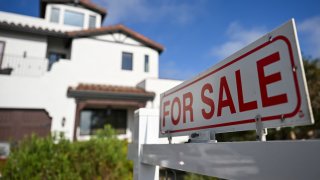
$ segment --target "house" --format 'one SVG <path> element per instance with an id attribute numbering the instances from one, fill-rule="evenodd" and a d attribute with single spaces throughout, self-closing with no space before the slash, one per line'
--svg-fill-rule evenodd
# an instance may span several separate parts
<path id="1" fill-rule="evenodd" d="M 10 140 L 21 140 L 26 134 L 35 133 L 42 137 L 52 133 L 64 133 L 65 137 L 71 140 L 86 140 L 98 129 L 102 129 L 105 124 L 109 124 L 116 129 L 120 138 L 131 139 L 135 110 L 142 107 L 159 108 L 159 97 L 161 93 L 181 83 L 179 80 L 159 79 L 159 57 L 164 50 L 162 45 L 123 25 L 102 26 L 102 22 L 107 18 L 107 10 L 93 3 L 89 0 L 40 0 L 40 18 L 5 12 L 0 12 L 0 142 L 6 142 Z"/>

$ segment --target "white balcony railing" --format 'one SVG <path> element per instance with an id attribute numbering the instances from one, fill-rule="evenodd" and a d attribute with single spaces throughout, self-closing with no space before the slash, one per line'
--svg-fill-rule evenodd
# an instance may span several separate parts
<path id="1" fill-rule="evenodd" d="M 20 56 L 8 55 L 4 54 L 2 61 L 1 69 L 11 68 L 12 70 L 11 75 L 16 76 L 41 76 L 47 72 L 48 66 L 48 59 L 44 58 L 39 58 L 27 57 L 25 58 Z"/>

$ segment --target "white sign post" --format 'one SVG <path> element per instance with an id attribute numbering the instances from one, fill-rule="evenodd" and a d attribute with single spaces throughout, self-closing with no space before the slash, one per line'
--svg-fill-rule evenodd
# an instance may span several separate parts
<path id="1" fill-rule="evenodd" d="M 256 129 L 256 120 L 258 117 L 261 122 L 262 128 L 271 128 L 312 124 L 313 120 L 310 103 L 298 41 L 294 21 L 292 20 L 279 28 L 264 36 L 191 80 L 185 82 L 161 95 L 160 124 L 159 137 L 189 135 L 194 132 L 212 130 L 216 133 L 248 130 L 252 130 Z"/>

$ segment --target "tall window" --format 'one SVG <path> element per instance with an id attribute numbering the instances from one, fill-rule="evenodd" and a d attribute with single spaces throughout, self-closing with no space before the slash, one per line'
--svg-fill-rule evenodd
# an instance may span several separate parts
<path id="1" fill-rule="evenodd" d="M 122 55 L 122 69 L 125 70 L 132 70 L 133 68 L 133 57 L 132 53 L 127 53 L 123 52 Z"/>
<path id="2" fill-rule="evenodd" d="M 90 15 L 89 18 L 89 28 L 95 28 L 96 26 L 96 16 Z"/>
<path id="3" fill-rule="evenodd" d="M 54 6 L 51 10 L 50 22 L 59 23 L 60 11 L 60 9 L 58 8 L 54 8 Z"/>
<path id="4" fill-rule="evenodd" d="M 145 72 L 149 72 L 149 56 L 147 55 L 145 55 L 144 69 Z"/>
<path id="5" fill-rule="evenodd" d="M 126 133 L 127 123 L 127 110 L 123 109 L 112 109 L 108 108 L 110 109 L 85 109 L 81 111 L 80 118 L 80 135 L 90 135 L 95 134 L 96 130 L 103 129 L 106 124 L 108 124 L 116 130 L 117 134 L 124 134 Z"/>
<path id="6" fill-rule="evenodd" d="M 64 13 L 64 24 L 74 26 L 83 27 L 84 19 L 84 14 L 72 11 L 66 10 Z"/>

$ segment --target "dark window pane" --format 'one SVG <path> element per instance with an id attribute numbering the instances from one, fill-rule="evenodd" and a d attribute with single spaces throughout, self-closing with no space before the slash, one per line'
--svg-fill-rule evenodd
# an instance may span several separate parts
<path id="1" fill-rule="evenodd" d="M 84 19 L 84 14 L 76 12 L 66 10 L 64 13 L 64 24 L 69 25 L 81 27 L 83 27 Z"/>
<path id="2" fill-rule="evenodd" d="M 125 70 L 132 70 L 133 68 L 133 62 L 132 55 L 133 57 L 132 53 L 123 53 L 122 56 L 122 69 Z"/>
<path id="3" fill-rule="evenodd" d="M 144 71 L 146 72 L 149 72 L 149 56 L 147 55 L 145 55 Z"/>
<path id="4" fill-rule="evenodd" d="M 48 65 L 48 70 L 51 70 L 53 64 L 60 60 L 61 59 L 66 58 L 66 55 L 64 54 L 54 52 L 50 52 L 48 55 L 49 64 Z"/>
<path id="5" fill-rule="evenodd" d="M 89 18 L 89 28 L 95 28 L 96 26 L 96 16 L 94 16 L 90 15 Z"/>
<path id="6" fill-rule="evenodd" d="M 52 8 L 51 11 L 50 22 L 58 23 L 59 21 L 60 13 L 60 9 L 56 8 Z"/>
<path id="7" fill-rule="evenodd" d="M 81 119 L 80 128 L 80 134 L 83 135 L 90 135 L 90 126 L 91 122 L 90 124 L 91 118 L 91 111 L 87 111 L 86 110 L 82 111 L 80 115 Z"/>
<path id="8" fill-rule="evenodd" d="M 123 109 L 86 109 L 81 111 L 80 118 L 80 135 L 90 135 L 95 134 L 96 130 L 103 129 L 106 124 L 108 124 L 115 129 L 118 134 L 124 134 L 126 133 L 127 123 L 127 110 Z"/>
<path id="9" fill-rule="evenodd" d="M 2 61 L 4 54 L 5 42 L 1 41 L 0 42 L 0 68 L 1 70 L 2 62 Z"/>

